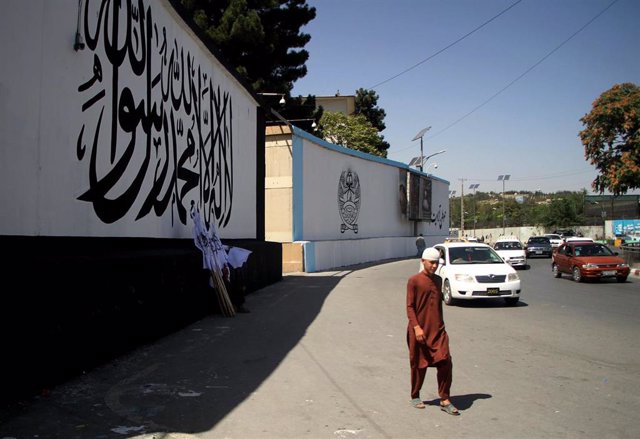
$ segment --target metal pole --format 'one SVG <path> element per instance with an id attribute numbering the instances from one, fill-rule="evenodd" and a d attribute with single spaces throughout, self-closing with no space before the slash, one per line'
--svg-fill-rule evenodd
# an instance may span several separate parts
<path id="1" fill-rule="evenodd" d="M 463 178 L 459 180 L 461 180 L 461 228 L 460 237 L 464 237 L 464 183 L 465 179 Z"/>
<path id="2" fill-rule="evenodd" d="M 505 181 L 503 178 L 502 183 L 503 183 L 502 198 L 502 204 L 503 210 L 502 208 L 503 218 L 502 220 L 503 224 L 503 235 L 505 235 L 506 231 L 505 212 L 505 200 L 504 196 L 505 188 Z"/>
<path id="3" fill-rule="evenodd" d="M 479 184 L 470 184 L 469 189 L 473 190 L 473 236 L 476 237 L 476 225 L 477 221 L 476 210 L 476 201 L 475 197 L 476 195 L 476 191 L 479 186 Z"/>
<path id="4" fill-rule="evenodd" d="M 423 152 L 423 137 L 420 137 L 420 148 L 421 152 L 420 157 L 420 170 L 422 173 L 423 169 L 423 163 L 424 159 Z"/>

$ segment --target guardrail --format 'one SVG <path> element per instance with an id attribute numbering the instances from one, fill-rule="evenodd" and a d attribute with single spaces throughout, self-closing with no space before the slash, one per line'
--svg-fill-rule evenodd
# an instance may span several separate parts
<path id="1" fill-rule="evenodd" d="M 633 267 L 636 266 L 640 266 L 640 243 L 635 243 L 633 244 L 624 244 L 620 245 L 619 250 L 620 256 L 623 257 L 628 264 Z"/>

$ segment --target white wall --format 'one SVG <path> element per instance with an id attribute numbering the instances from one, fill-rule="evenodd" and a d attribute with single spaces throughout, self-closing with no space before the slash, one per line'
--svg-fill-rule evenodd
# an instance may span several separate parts
<path id="1" fill-rule="evenodd" d="M 432 176 L 432 212 L 430 220 L 413 222 L 402 212 L 399 197 L 400 172 L 409 170 L 407 165 L 334 145 L 317 138 L 301 130 L 294 128 L 293 141 L 293 210 L 294 222 L 293 241 L 304 242 L 305 271 L 315 271 L 372 261 L 416 255 L 415 232 L 424 233 L 427 244 L 441 242 L 448 234 L 449 217 L 448 206 L 448 182 Z M 339 198 L 347 198 L 340 179 L 347 170 L 358 176 L 358 190 L 354 191 L 353 197 L 359 196 L 360 203 L 356 221 L 352 225 L 341 216 Z M 357 229 L 349 227 L 357 224 Z"/>
<path id="2" fill-rule="evenodd" d="M 195 202 L 207 219 L 217 219 L 222 238 L 256 238 L 256 102 L 244 87 L 217 61 L 166 1 L 143 1 L 144 11 L 126 8 L 127 2 L 114 12 L 114 1 L 85 1 L 80 16 L 80 30 L 87 47 L 76 52 L 73 48 L 79 13 L 77 0 L 4 0 L 0 17 L 0 124 L 0 235 L 164 237 L 191 238 L 190 203 Z M 114 20 L 120 26 L 116 36 L 111 33 Z"/>

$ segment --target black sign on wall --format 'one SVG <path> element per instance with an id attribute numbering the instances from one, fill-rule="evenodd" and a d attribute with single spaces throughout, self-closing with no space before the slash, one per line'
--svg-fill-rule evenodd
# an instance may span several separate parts
<path id="1" fill-rule="evenodd" d="M 409 173 L 409 183 L 408 218 L 409 220 L 418 221 L 431 220 L 432 204 L 432 180 L 427 177 L 414 173 Z"/>

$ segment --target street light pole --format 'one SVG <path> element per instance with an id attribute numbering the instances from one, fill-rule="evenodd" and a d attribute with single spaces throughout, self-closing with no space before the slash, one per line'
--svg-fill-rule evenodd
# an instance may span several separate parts
<path id="1" fill-rule="evenodd" d="M 506 227 L 505 206 L 505 200 L 504 196 L 505 188 L 505 181 L 510 179 L 510 175 L 508 174 L 504 174 L 506 175 L 499 175 L 498 177 L 498 181 L 502 181 L 502 187 L 503 185 L 502 194 L 502 215 L 503 231 L 503 235 L 505 235 L 506 231 Z"/>
<path id="2" fill-rule="evenodd" d="M 453 191 L 449 191 L 449 228 L 451 227 L 452 217 L 451 212 L 452 214 L 452 205 L 451 201 L 455 196 L 456 190 L 451 190 Z"/>
<path id="3" fill-rule="evenodd" d="M 461 230 L 460 237 L 464 237 L 464 181 L 467 179 L 462 178 L 460 179 L 461 183 Z"/>
<path id="4" fill-rule="evenodd" d="M 423 170 L 423 163 L 424 159 L 423 150 L 423 137 L 425 133 L 429 130 L 430 130 L 431 126 L 429 126 L 419 131 L 416 135 L 412 140 L 413 141 L 417 140 L 419 137 L 420 141 L 420 158 L 419 167 L 421 173 Z"/>
<path id="5" fill-rule="evenodd" d="M 471 184 L 468 188 L 473 190 L 473 228 L 474 226 L 473 233 L 474 238 L 476 235 L 476 199 L 475 201 L 476 190 L 479 186 L 479 184 Z"/>

